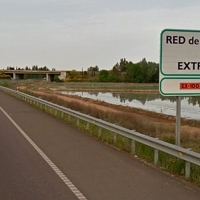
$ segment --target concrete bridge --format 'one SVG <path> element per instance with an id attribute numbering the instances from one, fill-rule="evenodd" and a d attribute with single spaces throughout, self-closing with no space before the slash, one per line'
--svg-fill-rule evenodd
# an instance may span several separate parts
<path id="1" fill-rule="evenodd" d="M 45 76 L 47 81 L 53 81 L 55 76 L 59 76 L 63 73 L 65 72 L 61 71 L 48 71 L 32 70 L 0 70 L 0 72 L 2 72 L 7 75 L 10 75 L 12 79 L 16 80 L 23 79 L 24 79 L 24 75 L 28 74 L 31 75 L 43 75 Z"/>

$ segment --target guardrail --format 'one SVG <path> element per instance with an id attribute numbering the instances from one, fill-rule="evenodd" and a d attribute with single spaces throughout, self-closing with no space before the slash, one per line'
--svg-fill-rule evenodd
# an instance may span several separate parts
<path id="1" fill-rule="evenodd" d="M 87 128 L 91 124 L 95 124 L 99 129 L 99 136 L 101 133 L 101 129 L 103 128 L 110 131 L 114 133 L 114 144 L 116 141 L 117 134 L 118 134 L 131 139 L 131 153 L 135 155 L 135 142 L 141 143 L 153 148 L 154 150 L 154 162 L 155 166 L 158 162 L 159 156 L 159 151 L 161 151 L 181 159 L 185 161 L 185 177 L 190 179 L 190 167 L 191 163 L 195 164 L 200 166 L 200 154 L 178 146 L 165 142 L 155 138 L 150 137 L 132 130 L 127 129 L 111 123 L 109 123 L 100 119 L 95 118 L 70 109 L 66 108 L 38 98 L 4 87 L 0 86 L 0 90 L 11 94 L 33 105 L 35 105 L 47 111 L 49 109 L 53 109 L 55 117 L 59 111 L 63 117 L 64 114 L 75 117 L 77 119 L 76 123 L 79 124 L 79 120 L 83 120 L 87 122 Z"/>

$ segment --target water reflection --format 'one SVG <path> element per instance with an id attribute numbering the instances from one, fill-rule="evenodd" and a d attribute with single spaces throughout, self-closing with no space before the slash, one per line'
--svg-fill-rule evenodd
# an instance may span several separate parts
<path id="1" fill-rule="evenodd" d="M 159 113 L 163 113 L 169 115 L 176 115 L 176 97 L 165 97 L 159 94 L 154 94 L 132 93 L 111 93 L 105 92 L 107 93 L 97 92 L 69 92 L 63 91 L 62 94 L 73 95 L 89 98 L 106 102 L 117 105 L 121 105 L 126 106 L 138 108 L 146 110 L 153 111 Z M 181 116 L 185 118 L 195 119 L 200 120 L 200 97 L 181 97 Z"/>

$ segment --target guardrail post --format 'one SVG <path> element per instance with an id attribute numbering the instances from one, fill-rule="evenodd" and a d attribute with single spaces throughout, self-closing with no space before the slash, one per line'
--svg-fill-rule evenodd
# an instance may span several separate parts
<path id="1" fill-rule="evenodd" d="M 64 117 L 64 112 L 61 111 L 61 119 L 65 118 Z"/>
<path id="2" fill-rule="evenodd" d="M 98 137 L 100 137 L 102 133 L 102 128 L 100 126 L 98 129 Z"/>
<path id="3" fill-rule="evenodd" d="M 87 131 L 89 128 L 89 122 L 87 122 L 86 127 Z"/>
<path id="4" fill-rule="evenodd" d="M 157 165 L 158 161 L 158 150 L 156 149 L 154 149 L 154 164 Z"/>
<path id="5" fill-rule="evenodd" d="M 54 112 L 55 116 L 57 116 L 57 112 L 58 112 L 55 108 Z"/>
<path id="6" fill-rule="evenodd" d="M 78 127 L 80 120 L 79 122 L 79 118 L 77 118 L 76 123 Z"/>
<path id="7" fill-rule="evenodd" d="M 190 178 L 190 162 L 185 161 L 185 177 L 186 179 Z"/>
<path id="8" fill-rule="evenodd" d="M 113 140 L 114 144 L 116 144 L 117 138 L 117 134 L 115 133 L 113 133 Z"/>
<path id="9" fill-rule="evenodd" d="M 131 153 L 132 155 L 135 154 L 136 150 L 136 144 L 135 140 L 131 140 Z"/>

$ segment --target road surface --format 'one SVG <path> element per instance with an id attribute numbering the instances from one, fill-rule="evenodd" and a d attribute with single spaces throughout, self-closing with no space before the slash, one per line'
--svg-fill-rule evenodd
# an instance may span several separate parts
<path id="1" fill-rule="evenodd" d="M 196 200 L 200 200 L 200 189 L 177 179 L 130 156 L 111 147 L 51 116 L 17 99 L 0 91 L 0 200 L 99 200 Z"/>

